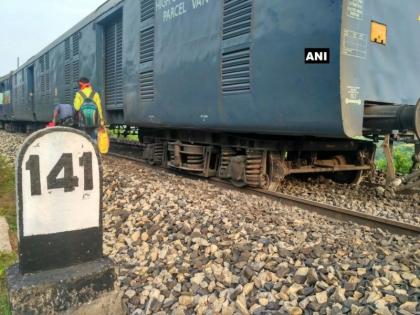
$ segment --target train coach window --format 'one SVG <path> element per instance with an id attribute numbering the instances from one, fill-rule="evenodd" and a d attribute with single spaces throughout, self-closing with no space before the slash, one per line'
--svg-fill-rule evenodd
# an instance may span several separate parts
<path id="1" fill-rule="evenodd" d="M 371 40 L 372 42 L 384 45 L 388 44 L 387 43 L 387 25 L 377 22 L 373 21 L 371 23 Z"/>

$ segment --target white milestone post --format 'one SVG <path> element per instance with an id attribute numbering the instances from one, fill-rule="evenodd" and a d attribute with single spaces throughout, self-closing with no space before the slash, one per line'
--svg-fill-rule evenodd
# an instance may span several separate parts
<path id="1" fill-rule="evenodd" d="M 100 308 L 102 314 L 123 314 L 119 296 L 115 288 L 116 275 L 113 263 L 107 258 L 103 257 L 102 248 L 102 173 L 101 158 L 96 147 L 86 134 L 78 130 L 65 127 L 43 129 L 33 134 L 26 139 L 17 157 L 16 167 L 17 207 L 19 247 L 19 263 L 7 270 L 7 280 L 10 303 L 14 314 L 59 314 L 56 310 L 70 313 L 77 309 L 83 308 L 83 314 L 96 314 Z"/>
<path id="2" fill-rule="evenodd" d="M 88 140 L 77 134 L 66 134 L 68 141 L 63 141 L 61 133 L 48 133 L 27 149 L 23 158 L 24 166 L 22 173 L 23 231 L 23 237 L 74 231 L 92 228 L 99 228 L 100 216 L 99 210 L 100 198 L 99 164 L 98 159 Z M 46 145 L 54 147 L 54 150 L 47 150 Z"/>
<path id="3" fill-rule="evenodd" d="M 101 181 L 100 158 L 96 148 L 88 137 L 76 130 L 68 128 L 53 128 L 43 130 L 34 134 L 26 140 L 18 156 L 17 171 L 17 192 L 19 225 L 20 265 L 22 273 L 61 267 L 100 258 L 102 254 L 101 203 Z"/>

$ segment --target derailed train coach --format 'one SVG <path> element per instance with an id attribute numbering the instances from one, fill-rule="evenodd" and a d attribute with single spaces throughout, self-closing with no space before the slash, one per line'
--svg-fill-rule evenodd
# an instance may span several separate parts
<path id="1" fill-rule="evenodd" d="M 201 175 L 229 178 L 238 185 L 271 186 L 288 174 L 329 172 L 338 180 L 349 181 L 359 179 L 362 173 L 371 169 L 375 146 L 369 141 L 355 140 L 360 136 L 379 137 L 385 134 L 402 135 L 413 141 L 419 136 L 420 122 L 420 75 L 420 44 L 413 39 L 420 38 L 420 1 L 408 0 L 401 3 L 391 0 L 320 0 L 316 1 L 298 0 L 110 0 L 13 73 L 12 103 L 14 111 L 12 124 L 31 125 L 42 124 L 50 120 L 54 100 L 71 103 L 80 76 L 89 77 L 98 91 L 103 95 L 107 120 L 112 125 L 138 126 L 141 143 L 139 153 L 153 163 L 161 163 Z M 308 63 L 307 50 L 329 51 L 328 60 L 321 63 Z"/>

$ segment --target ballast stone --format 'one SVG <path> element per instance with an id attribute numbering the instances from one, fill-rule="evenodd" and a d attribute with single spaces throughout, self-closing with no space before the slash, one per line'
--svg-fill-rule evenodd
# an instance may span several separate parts
<path id="1" fill-rule="evenodd" d="M 79 315 L 94 314 L 98 311 L 101 315 L 122 315 L 126 313 L 122 304 L 121 294 L 114 287 L 116 276 L 114 266 L 111 260 L 107 258 L 103 258 L 98 260 L 55 270 L 51 270 L 30 274 L 21 275 L 17 264 L 8 269 L 7 273 L 9 300 L 13 308 L 12 311 L 14 315 L 57 314 L 57 315 L 68 314 L 75 314 Z"/>
<path id="2" fill-rule="evenodd" d="M 94 314 L 109 315 L 119 315 L 126 314 L 125 308 L 122 304 L 122 292 L 121 292 L 115 290 L 113 291 L 102 295 L 98 298 L 89 303 L 85 304 L 79 308 L 75 310 L 70 310 L 63 313 L 63 315 L 90 315 Z"/>
<path id="3" fill-rule="evenodd" d="M 0 251 L 9 253 L 12 252 L 9 235 L 9 227 L 7 222 L 5 218 L 4 217 L 0 217 Z"/>

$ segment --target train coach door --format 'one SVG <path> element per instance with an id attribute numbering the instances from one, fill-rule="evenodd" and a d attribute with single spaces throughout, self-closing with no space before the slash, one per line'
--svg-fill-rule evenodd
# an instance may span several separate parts
<path id="1" fill-rule="evenodd" d="M 33 65 L 27 68 L 27 88 L 28 86 L 27 94 L 27 102 L 28 106 L 30 109 L 34 118 L 35 119 L 36 119 L 35 114 L 35 106 L 34 102 L 35 98 L 34 91 L 34 67 Z"/>

